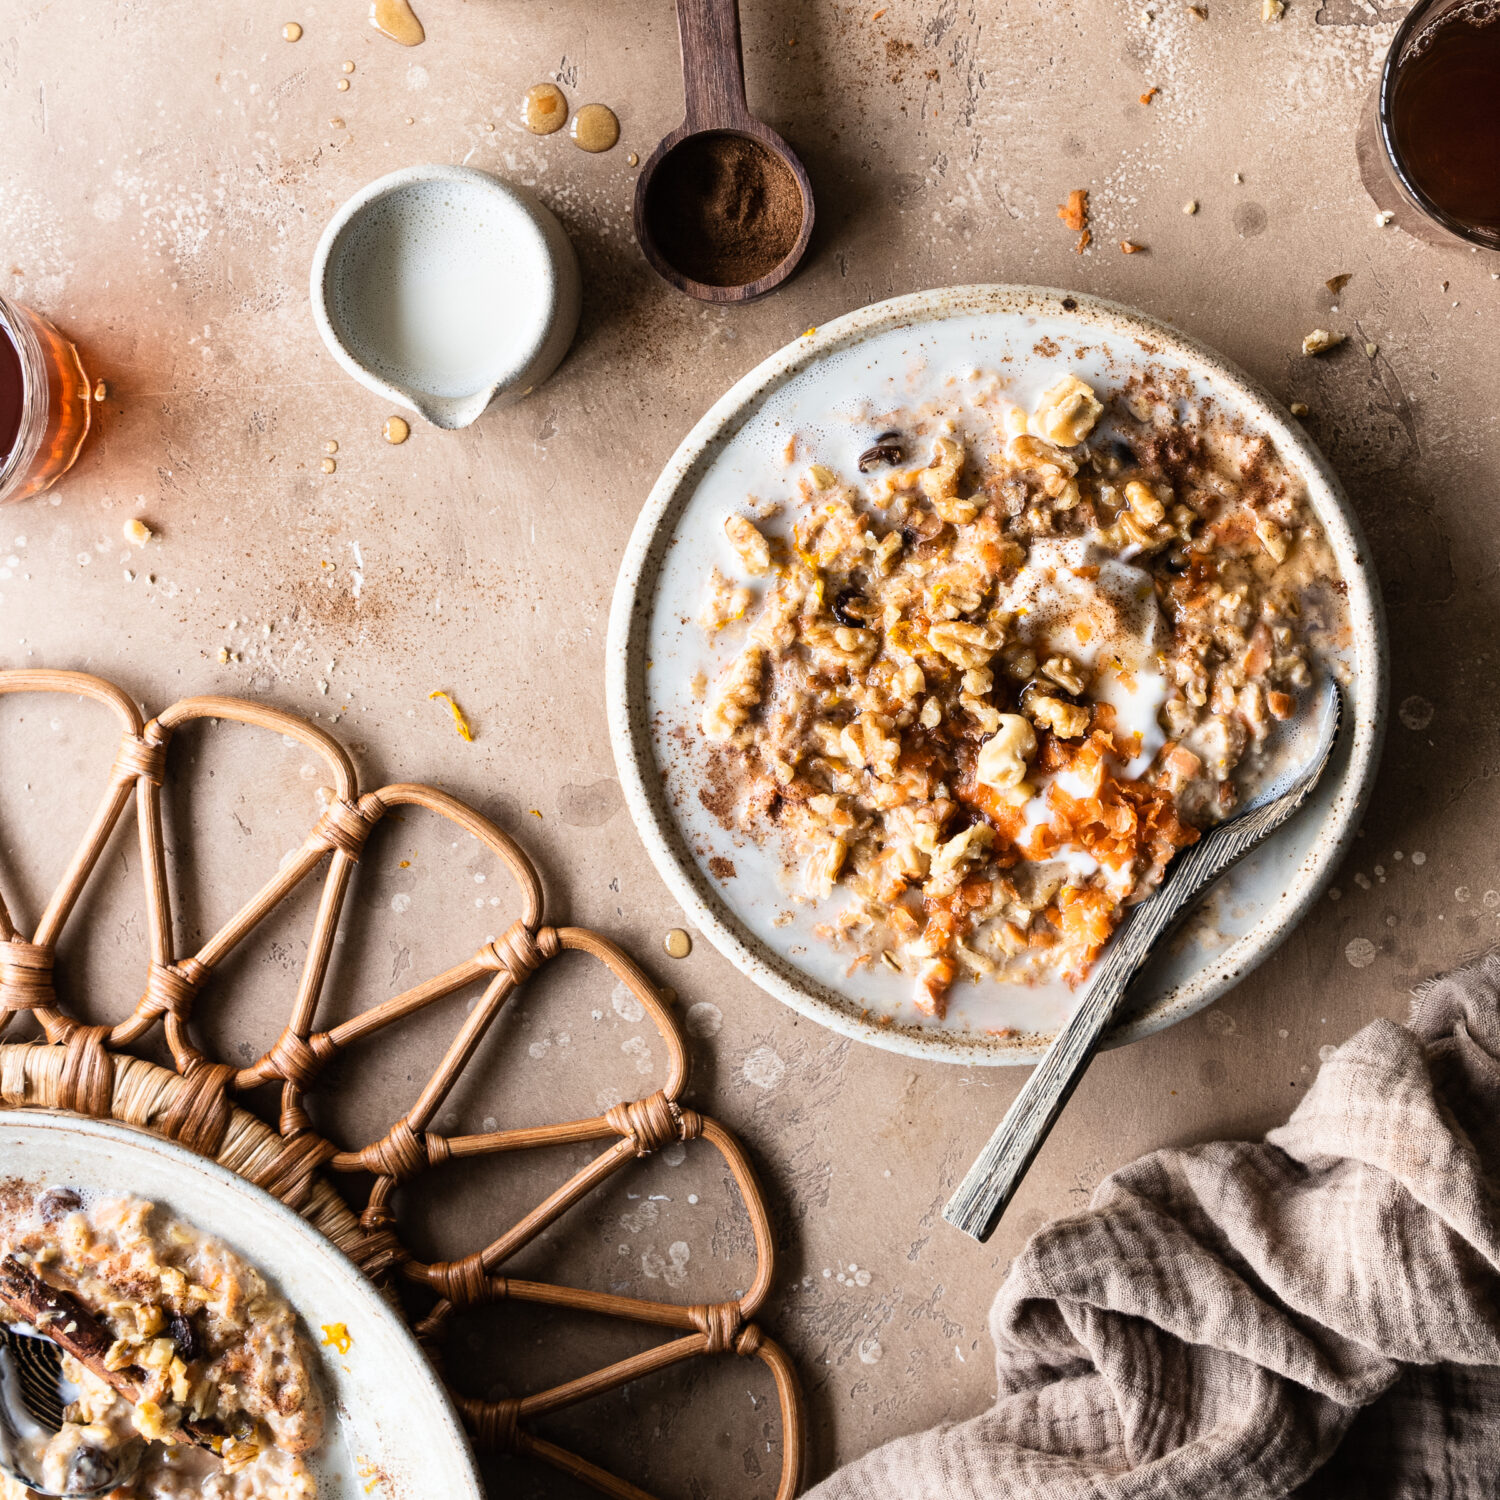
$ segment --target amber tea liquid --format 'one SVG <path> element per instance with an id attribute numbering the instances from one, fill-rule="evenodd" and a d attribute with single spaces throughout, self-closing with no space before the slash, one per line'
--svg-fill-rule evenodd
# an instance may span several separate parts
<path id="1" fill-rule="evenodd" d="M 6 329 L 0 325 L 0 470 L 13 450 L 19 437 L 24 413 L 26 395 L 20 353 Z"/>
<path id="2" fill-rule="evenodd" d="M 1500 4 L 1493 0 L 1473 0 L 1447 11 L 1421 30 L 1406 47 L 1390 97 L 1389 128 L 1396 155 L 1411 185 L 1444 215 L 1471 229 L 1500 231 Z"/>
<path id="3" fill-rule="evenodd" d="M 0 501 L 20 500 L 47 490 L 73 464 L 91 424 L 91 389 L 76 348 L 45 319 L 19 304 L 0 297 Z"/>

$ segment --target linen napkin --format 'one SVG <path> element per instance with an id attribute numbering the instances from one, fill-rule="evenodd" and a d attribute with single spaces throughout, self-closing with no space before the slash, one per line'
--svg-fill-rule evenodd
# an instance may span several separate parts
<path id="1" fill-rule="evenodd" d="M 1033 1237 L 1013 1264 L 991 1310 L 999 1392 L 994 1407 L 974 1419 L 894 1441 L 839 1471 L 811 1492 L 815 1500 L 1075 1500 L 1273 1500 L 1277 1497 L 1497 1497 L 1500 1484 L 1500 953 L 1419 990 L 1408 1026 L 1378 1019 L 1331 1056 L 1291 1119 L 1258 1143 L 1224 1142 L 1152 1153 L 1103 1181 L 1086 1212 L 1051 1224 Z"/>

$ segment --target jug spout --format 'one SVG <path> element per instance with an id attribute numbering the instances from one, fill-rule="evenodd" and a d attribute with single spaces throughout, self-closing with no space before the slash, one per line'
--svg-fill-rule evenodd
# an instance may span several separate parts
<path id="1" fill-rule="evenodd" d="M 493 385 L 465 396 L 446 397 L 410 392 L 404 393 L 416 411 L 436 427 L 446 430 L 461 429 L 473 423 L 486 409 L 496 393 L 497 385 Z"/>

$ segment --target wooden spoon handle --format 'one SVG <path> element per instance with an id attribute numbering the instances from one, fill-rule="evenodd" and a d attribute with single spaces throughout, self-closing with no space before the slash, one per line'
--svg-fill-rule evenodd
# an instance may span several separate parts
<path id="1" fill-rule="evenodd" d="M 738 0 L 676 0 L 684 79 L 687 130 L 693 131 L 716 128 L 738 128 L 748 117 L 738 5 Z"/>

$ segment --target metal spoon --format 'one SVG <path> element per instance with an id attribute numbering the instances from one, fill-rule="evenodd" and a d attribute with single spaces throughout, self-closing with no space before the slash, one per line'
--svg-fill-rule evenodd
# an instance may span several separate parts
<path id="1" fill-rule="evenodd" d="M 1234 817 L 1212 829 L 1175 859 L 1163 884 L 1134 911 L 1105 954 L 1082 1001 L 1058 1034 L 942 1213 L 945 1220 L 981 1242 L 987 1241 L 1098 1047 L 1102 1037 L 1159 939 L 1211 882 L 1284 823 L 1301 804 L 1324 772 L 1337 740 L 1342 717 L 1342 694 L 1329 678 L 1318 714 L 1300 717 L 1312 746 Z"/>
<path id="2" fill-rule="evenodd" d="M 0 1469 L 29 1492 L 42 1496 L 84 1500 L 104 1494 L 128 1482 L 138 1470 L 146 1444 L 138 1440 L 110 1452 L 82 1443 L 69 1455 L 62 1488 L 52 1488 L 41 1475 L 40 1452 L 48 1440 L 62 1429 L 68 1398 L 63 1389 L 62 1350 L 53 1340 L 21 1326 L 0 1325 Z"/>
<path id="3" fill-rule="evenodd" d="M 750 112 L 746 96 L 738 0 L 676 0 L 684 77 L 685 123 L 665 136 L 643 165 L 636 183 L 634 222 L 636 236 L 650 264 L 673 287 L 700 300 L 722 303 L 751 301 L 773 290 L 794 273 L 807 247 L 814 220 L 813 192 L 804 166 L 780 136 Z M 662 187 L 658 172 L 670 155 L 691 139 L 719 135 L 748 138 L 780 160 L 796 181 L 801 200 L 802 218 L 799 233 L 785 257 L 757 280 L 741 285 L 715 285 L 693 279 L 670 261 L 653 230 Z"/>

